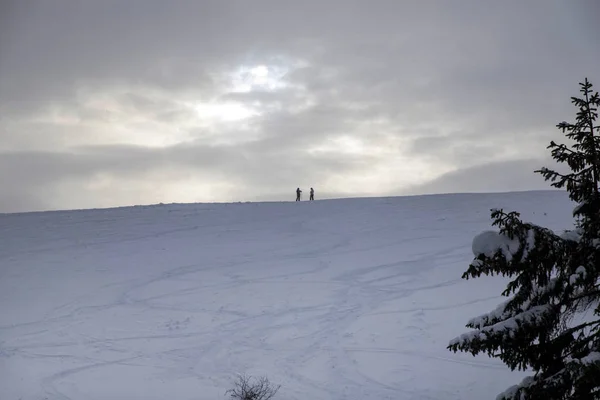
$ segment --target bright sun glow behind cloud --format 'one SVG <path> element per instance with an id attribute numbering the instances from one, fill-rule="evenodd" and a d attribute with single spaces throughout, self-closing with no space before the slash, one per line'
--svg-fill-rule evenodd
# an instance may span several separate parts
<path id="1" fill-rule="evenodd" d="M 288 70 L 286 68 L 273 65 L 256 65 L 254 66 L 241 66 L 237 71 L 232 74 L 231 80 L 232 92 L 244 93 L 245 92 L 250 92 L 254 90 L 265 90 L 272 91 L 282 88 L 286 86 L 282 79 Z"/>
<path id="2" fill-rule="evenodd" d="M 241 104 L 232 102 L 225 103 L 201 103 L 196 105 L 195 108 L 201 120 L 236 121 L 246 119 L 257 114 L 258 113 Z"/>
<path id="3" fill-rule="evenodd" d="M 251 75 L 254 77 L 257 83 L 266 83 L 268 75 L 269 75 L 269 70 L 267 66 L 263 65 L 260 65 L 255 67 L 250 70 Z"/>
<path id="4" fill-rule="evenodd" d="M 230 84 L 229 91 L 236 93 L 246 93 L 258 90 L 267 90 L 272 91 L 286 86 L 282 79 L 285 74 L 286 70 L 280 67 L 263 65 L 252 66 L 242 66 L 234 73 L 229 76 Z M 193 106 L 202 121 L 222 121 L 227 122 L 243 120 L 260 114 L 260 113 L 240 103 L 232 102 L 211 102 L 207 103 L 200 103 Z"/>

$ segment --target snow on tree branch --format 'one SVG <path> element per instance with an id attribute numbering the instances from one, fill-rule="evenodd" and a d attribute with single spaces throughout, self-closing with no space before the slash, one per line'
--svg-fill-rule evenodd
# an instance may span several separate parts
<path id="1" fill-rule="evenodd" d="M 484 339 L 488 336 L 495 334 L 500 334 L 509 337 L 514 337 L 517 331 L 527 325 L 533 324 L 539 321 L 547 314 L 553 311 L 553 306 L 546 304 L 544 305 L 535 306 L 525 311 L 489 326 L 486 326 L 482 328 L 465 333 L 457 337 L 450 341 L 450 346 L 460 345 L 464 345 L 469 342 L 478 339 Z"/>
<path id="2" fill-rule="evenodd" d="M 512 257 L 519 249 L 519 241 L 515 239 L 511 239 L 506 235 L 493 231 L 485 231 L 474 237 L 472 244 L 472 251 L 475 256 L 484 255 L 487 257 L 492 257 L 499 251 L 501 251 L 505 258 L 510 261 Z"/>

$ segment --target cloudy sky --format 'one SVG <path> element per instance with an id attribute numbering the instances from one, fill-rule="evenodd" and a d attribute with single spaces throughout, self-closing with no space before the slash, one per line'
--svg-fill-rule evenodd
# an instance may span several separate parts
<path id="1" fill-rule="evenodd" d="M 386 0 L 220 1 L 105 0 L 88 2 L 13 0 L 0 2 L 0 212 L 113 206 L 165 202 L 293 200 L 295 187 L 315 187 L 317 198 L 450 192 L 543 189 L 550 187 L 533 170 L 548 163 L 546 145 L 561 135 L 554 125 L 575 115 L 568 98 L 578 93 L 578 82 L 587 76 L 600 87 L 600 3 L 594 0 L 470 1 Z"/>

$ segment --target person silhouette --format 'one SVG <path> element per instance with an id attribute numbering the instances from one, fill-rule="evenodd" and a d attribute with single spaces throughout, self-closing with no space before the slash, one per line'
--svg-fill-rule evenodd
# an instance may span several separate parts
<path id="1" fill-rule="evenodd" d="M 311 186 L 310 191 L 310 201 L 313 201 L 314 199 L 314 190 Z"/>
<path id="2" fill-rule="evenodd" d="M 302 191 L 301 192 L 300 188 L 297 188 L 296 193 L 296 201 L 300 201 L 300 199 Z"/>

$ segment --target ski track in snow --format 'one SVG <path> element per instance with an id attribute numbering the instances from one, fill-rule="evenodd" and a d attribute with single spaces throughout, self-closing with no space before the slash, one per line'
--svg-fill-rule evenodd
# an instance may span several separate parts
<path id="1" fill-rule="evenodd" d="M 520 211 L 524 218 L 554 229 L 570 229 L 572 205 L 561 192 L 524 193 L 337 200 L 313 202 L 169 205 L 96 210 L 0 215 L 0 399 L 213 399 L 223 397 L 236 373 L 265 374 L 281 387 L 279 399 L 487 399 L 520 380 L 521 374 L 509 371 L 499 360 L 446 351 L 448 340 L 465 331 L 466 320 L 494 308 L 501 300 L 502 278 L 460 279 L 472 258 L 470 250 L 473 235 L 490 228 L 489 208 L 496 207 Z"/>

